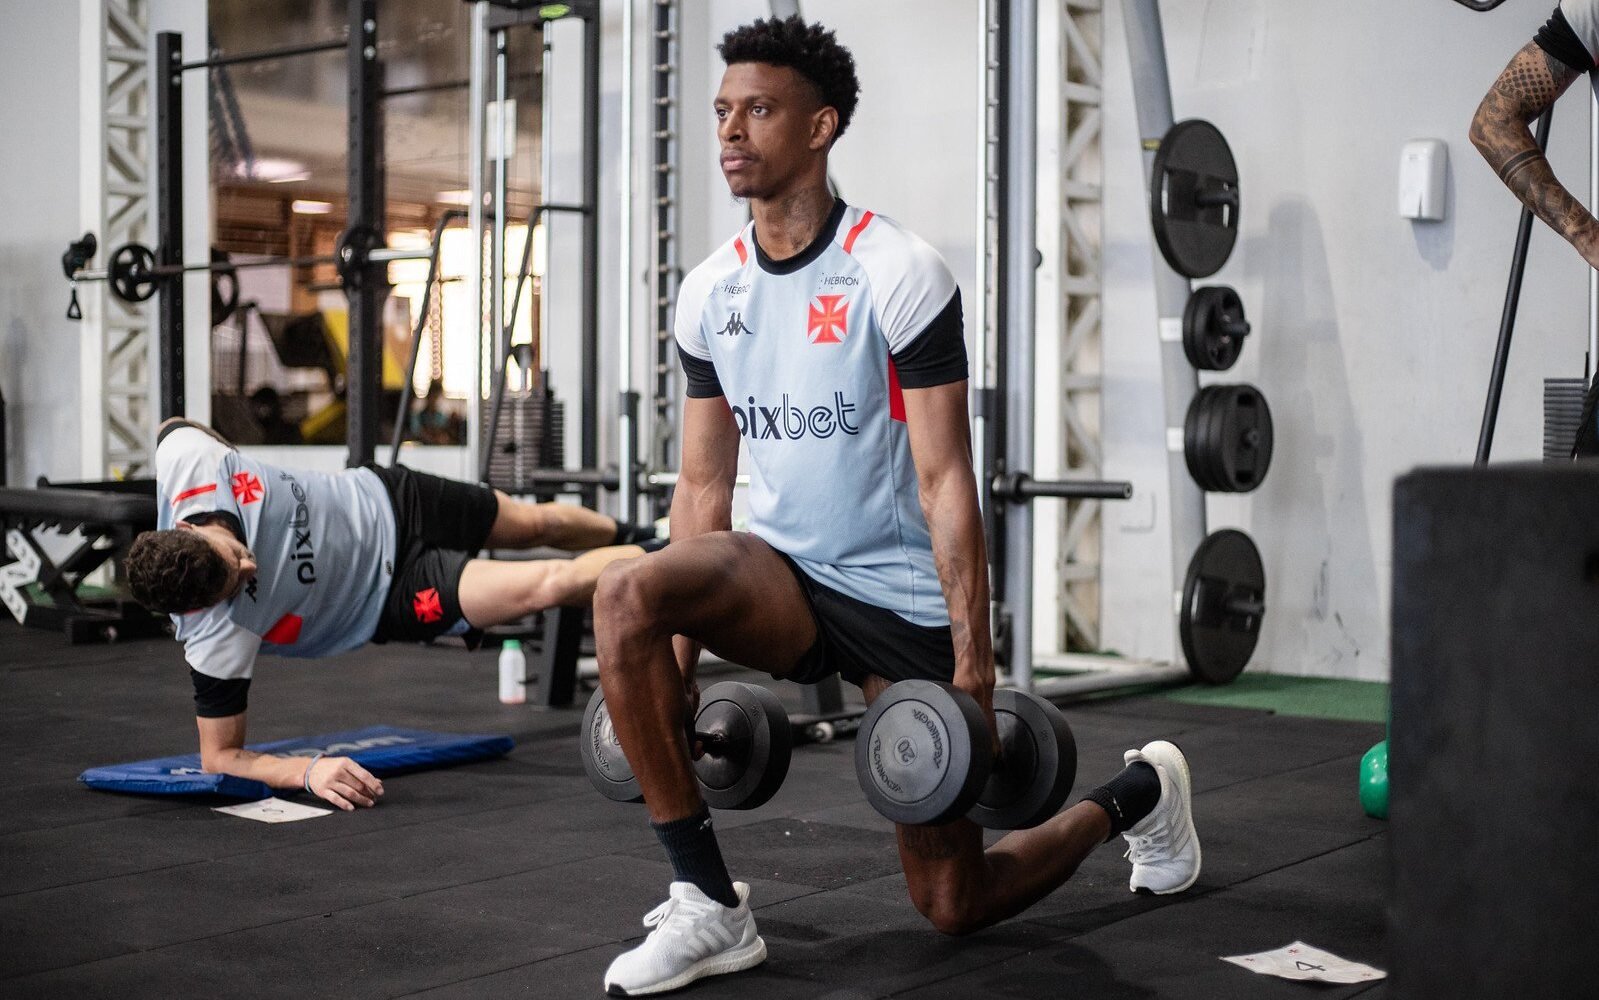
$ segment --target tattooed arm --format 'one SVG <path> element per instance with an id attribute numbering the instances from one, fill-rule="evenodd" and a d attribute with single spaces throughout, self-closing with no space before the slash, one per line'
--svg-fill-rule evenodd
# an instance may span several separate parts
<path id="1" fill-rule="evenodd" d="M 1542 220 L 1573 245 L 1592 266 L 1599 267 L 1599 222 L 1557 179 L 1546 157 L 1539 149 L 1528 125 L 1558 98 L 1582 73 L 1545 52 L 1535 43 L 1529 43 L 1513 57 L 1477 109 L 1470 127 L 1470 139 L 1512 192 Z"/>

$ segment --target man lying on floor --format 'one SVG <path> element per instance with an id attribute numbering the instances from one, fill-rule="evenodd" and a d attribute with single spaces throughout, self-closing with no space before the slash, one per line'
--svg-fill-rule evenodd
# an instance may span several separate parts
<path id="1" fill-rule="evenodd" d="M 372 805 L 384 792 L 380 781 L 348 757 L 283 758 L 245 750 L 247 694 L 257 654 L 308 658 L 331 656 L 372 642 L 419 641 L 457 634 L 474 643 L 480 630 L 556 606 L 588 604 L 603 566 L 659 546 L 652 532 L 573 505 L 524 503 L 485 486 L 450 481 L 400 467 L 351 469 L 332 474 L 281 468 L 246 456 L 204 425 L 174 418 L 161 425 L 156 456 L 158 528 L 138 536 L 125 558 L 126 572 L 135 598 L 151 610 L 172 615 L 192 673 L 203 770 L 261 781 L 275 788 L 301 788 L 347 810 Z M 588 551 L 576 558 L 497 562 L 474 557 L 485 548 L 521 549 L 539 546 Z"/>

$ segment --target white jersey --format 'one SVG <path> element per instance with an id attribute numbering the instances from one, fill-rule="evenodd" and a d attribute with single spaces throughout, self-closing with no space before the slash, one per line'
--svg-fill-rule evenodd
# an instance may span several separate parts
<path id="1" fill-rule="evenodd" d="M 820 582 L 859 600 L 894 611 L 913 624 L 935 626 L 949 621 L 920 504 L 901 391 L 961 381 L 968 376 L 957 285 L 936 250 L 889 219 L 838 202 L 814 244 L 791 259 L 773 262 L 759 249 L 752 222 L 688 275 L 680 288 L 675 331 L 691 397 L 725 396 L 752 458 L 750 497 L 751 529 Z"/>
<path id="2" fill-rule="evenodd" d="M 376 629 L 393 570 L 396 532 L 392 506 L 380 479 L 369 470 L 355 469 L 333 474 L 284 469 L 245 456 L 195 426 L 176 425 L 162 436 L 156 452 L 158 528 L 170 529 L 180 521 L 221 514 L 255 555 L 259 571 L 232 599 L 194 613 L 172 615 L 190 667 L 206 677 L 225 680 L 250 678 L 257 652 L 294 657 L 321 657 L 365 645 Z"/>

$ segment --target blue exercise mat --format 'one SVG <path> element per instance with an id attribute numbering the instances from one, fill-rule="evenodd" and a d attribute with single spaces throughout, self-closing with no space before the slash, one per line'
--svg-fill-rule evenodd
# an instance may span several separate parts
<path id="1" fill-rule="evenodd" d="M 375 726 L 353 731 L 251 745 L 247 748 L 265 754 L 309 758 L 318 753 L 350 757 L 376 776 L 502 757 L 514 747 L 512 737 L 501 735 L 440 733 L 383 726 Z M 88 769 L 78 779 L 90 787 L 101 790 L 160 795 L 217 795 L 250 800 L 270 797 L 276 792 L 263 782 L 225 775 L 203 773 L 198 752 L 190 754 Z"/>

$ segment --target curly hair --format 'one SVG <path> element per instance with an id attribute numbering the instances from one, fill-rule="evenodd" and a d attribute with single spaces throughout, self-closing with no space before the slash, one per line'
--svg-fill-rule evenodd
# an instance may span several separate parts
<path id="1" fill-rule="evenodd" d="M 140 604 L 158 613 L 179 614 L 205 608 L 215 603 L 228 581 L 229 568 L 223 557 L 201 536 L 193 532 L 177 530 L 145 531 L 137 536 L 124 559 L 124 565 L 133 596 Z"/>
<path id="2" fill-rule="evenodd" d="M 726 64 L 757 62 L 792 68 L 817 89 L 822 105 L 834 107 L 838 114 L 838 126 L 834 141 L 846 131 L 857 106 L 860 88 L 853 58 L 849 50 L 838 43 L 833 32 L 818 24 L 807 24 L 798 14 L 785 19 L 760 19 L 725 34 L 718 48 Z"/>

